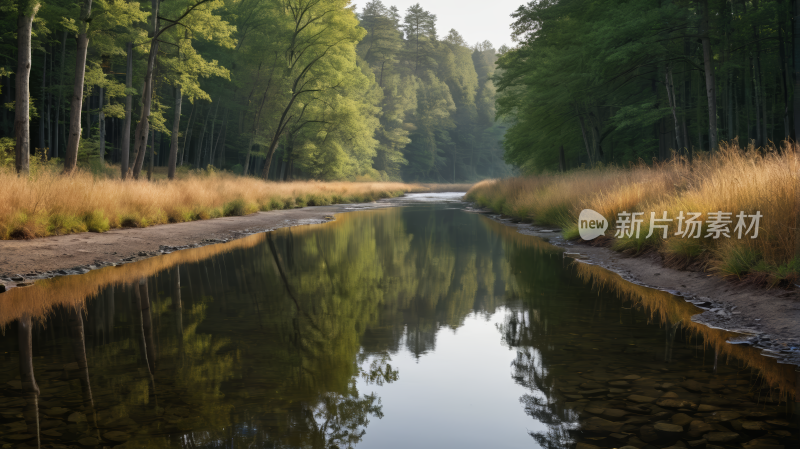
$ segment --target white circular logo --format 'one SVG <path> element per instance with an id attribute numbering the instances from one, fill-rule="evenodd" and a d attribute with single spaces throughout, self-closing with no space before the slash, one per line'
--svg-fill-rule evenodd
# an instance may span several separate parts
<path id="1" fill-rule="evenodd" d="M 602 215 L 595 211 L 590 209 L 583 209 L 579 216 L 579 235 L 584 240 L 591 240 L 603 235 L 608 228 L 608 221 Z"/>

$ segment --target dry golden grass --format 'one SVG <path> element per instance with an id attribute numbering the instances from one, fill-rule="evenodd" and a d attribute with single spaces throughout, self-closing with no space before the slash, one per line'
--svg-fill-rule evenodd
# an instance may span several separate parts
<path id="1" fill-rule="evenodd" d="M 796 258 L 795 247 L 800 182 L 798 153 L 786 144 L 780 152 L 775 147 L 762 152 L 752 147 L 742 149 L 732 144 L 723 144 L 720 150 L 711 156 L 700 155 L 691 166 L 682 158 L 654 166 L 640 164 L 629 168 L 609 167 L 591 170 L 578 170 L 563 174 L 547 174 L 530 177 L 486 181 L 476 184 L 467 194 L 468 199 L 499 212 L 545 225 L 562 227 L 566 238 L 578 239 L 577 219 L 581 209 L 593 209 L 609 219 L 612 229 L 619 212 L 645 212 L 640 238 L 618 239 L 614 245 L 616 249 L 638 252 L 652 247 L 662 252 L 670 264 L 681 265 L 699 262 L 725 276 L 745 277 L 758 283 L 770 285 L 787 284 L 798 278 L 800 263 Z M 732 212 L 731 238 L 707 239 L 705 225 L 700 239 L 689 239 L 676 236 L 678 213 L 701 212 L 700 220 L 707 221 L 709 212 Z M 761 212 L 758 238 L 738 238 L 733 232 L 737 222 L 735 215 L 741 211 L 750 214 Z M 647 240 L 650 212 L 660 218 L 663 210 L 673 219 L 666 240 L 662 239 L 659 231 Z"/>
<path id="2" fill-rule="evenodd" d="M 31 177 L 18 177 L 12 171 L 0 171 L 0 239 L 30 238 L 89 231 L 102 232 L 110 228 L 125 227 L 144 227 L 150 225 L 246 214 L 262 211 L 317 205 L 364 202 L 401 195 L 407 192 L 428 192 L 435 188 L 450 190 L 454 186 L 437 186 L 391 182 L 326 182 L 300 181 L 280 183 L 216 172 L 184 174 L 176 180 L 130 181 L 94 176 L 87 172 L 79 172 L 69 176 L 63 176 L 52 170 L 39 170 Z"/>

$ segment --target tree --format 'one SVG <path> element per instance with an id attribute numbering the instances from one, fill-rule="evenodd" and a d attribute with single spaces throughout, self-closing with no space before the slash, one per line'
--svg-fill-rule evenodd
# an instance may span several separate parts
<path id="1" fill-rule="evenodd" d="M 235 42 L 229 37 L 235 29 L 219 16 L 214 14 L 215 10 L 223 7 L 223 2 L 219 0 L 188 0 L 188 4 L 178 5 L 172 5 L 174 9 L 163 12 L 174 14 L 172 19 L 160 16 L 158 0 L 152 0 L 151 19 L 150 46 L 144 80 L 144 89 L 141 96 L 141 113 L 134 136 L 134 150 L 135 158 L 132 175 L 134 179 L 138 179 L 143 164 L 150 124 L 150 116 L 154 98 L 154 81 L 153 76 L 160 43 L 166 32 L 178 25 L 191 30 L 203 37 L 216 39 L 219 44 L 227 48 L 234 48 Z M 160 26 L 161 20 L 168 23 L 164 26 Z"/>
<path id="2" fill-rule="evenodd" d="M 89 24 L 92 4 L 92 0 L 83 0 L 78 24 L 77 51 L 73 91 L 70 103 L 70 116 L 69 135 L 64 162 L 64 172 L 68 174 L 75 170 L 77 164 L 78 152 L 81 136 L 81 114 L 83 103 L 86 59 L 89 42 Z"/>
<path id="3" fill-rule="evenodd" d="M 347 74 L 359 69 L 355 65 L 355 45 L 364 35 L 364 30 L 356 26 L 356 18 L 352 11 L 344 8 L 344 0 L 286 0 L 282 6 L 285 12 L 276 14 L 281 22 L 280 27 L 287 27 L 293 31 L 285 36 L 283 56 L 285 65 L 283 76 L 289 90 L 277 101 L 278 118 L 271 132 L 262 176 L 267 179 L 274 154 L 280 139 L 291 126 L 296 130 L 320 120 L 306 116 L 309 106 L 327 91 L 335 90 L 343 83 Z"/>
<path id="4" fill-rule="evenodd" d="M 29 168 L 30 150 L 30 77 L 32 60 L 31 59 L 31 39 L 33 20 L 41 5 L 37 0 L 20 0 L 17 4 L 17 48 L 18 54 L 17 59 L 15 107 L 15 151 L 16 155 L 15 162 L 17 173 L 27 175 Z"/>
<path id="5" fill-rule="evenodd" d="M 421 71 L 435 69 L 436 63 L 434 56 L 434 49 L 437 36 L 436 29 L 436 16 L 430 12 L 426 11 L 418 3 L 409 7 L 404 18 L 404 30 L 408 44 L 408 51 L 410 56 L 413 75 L 420 75 Z"/>

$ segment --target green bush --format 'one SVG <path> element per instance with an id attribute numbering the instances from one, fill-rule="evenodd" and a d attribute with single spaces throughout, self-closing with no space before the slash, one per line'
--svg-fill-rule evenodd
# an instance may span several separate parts
<path id="1" fill-rule="evenodd" d="M 100 233 L 108 231 L 110 227 L 109 219 L 107 218 L 102 210 L 94 210 L 83 215 L 83 221 L 85 224 L 86 230 L 90 232 L 96 232 Z"/>
<path id="2" fill-rule="evenodd" d="M 249 214 L 247 204 L 244 199 L 239 198 L 229 202 L 224 205 L 223 210 L 223 216 L 241 216 Z"/>
<path id="3" fill-rule="evenodd" d="M 728 276 L 735 276 L 740 278 L 750 272 L 753 268 L 757 266 L 761 260 L 761 255 L 756 251 L 747 247 L 741 246 L 735 246 L 728 249 L 721 254 L 720 260 L 716 267 L 719 272 Z"/>
<path id="4" fill-rule="evenodd" d="M 57 212 L 50 215 L 48 219 L 47 230 L 48 235 L 61 235 L 79 232 L 84 232 L 88 229 L 86 223 L 79 217 L 70 214 Z"/>

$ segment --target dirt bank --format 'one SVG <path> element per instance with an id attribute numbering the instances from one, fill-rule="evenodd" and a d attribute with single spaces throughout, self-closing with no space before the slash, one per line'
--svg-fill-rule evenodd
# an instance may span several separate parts
<path id="1" fill-rule="evenodd" d="M 81 273 L 100 266 L 131 261 L 160 254 L 162 250 L 169 251 L 179 248 L 222 242 L 254 233 L 292 226 L 324 222 L 333 219 L 334 214 L 348 210 L 353 205 L 338 205 L 260 212 L 246 216 L 221 218 L 140 228 L 115 229 L 104 233 L 85 233 L 26 240 L 0 240 L 0 282 L 10 286 L 19 282 L 18 275 L 28 281 L 57 275 Z"/>
<path id="2" fill-rule="evenodd" d="M 335 214 L 360 209 L 393 206 L 414 203 L 458 201 L 464 192 L 440 193 L 447 188 L 440 186 L 429 193 L 419 193 L 368 203 L 310 207 L 262 212 L 240 217 L 229 217 L 139 228 L 114 229 L 104 233 L 84 233 L 25 240 L 0 240 L 0 292 L 16 286 L 40 279 L 63 275 L 82 274 L 96 268 L 138 260 L 181 249 L 223 242 L 255 233 L 299 225 L 322 223 L 333 219 Z M 454 186 L 465 191 L 469 185 Z"/>
<path id="3" fill-rule="evenodd" d="M 487 210 L 474 209 L 518 230 L 521 233 L 547 239 L 550 243 L 565 248 L 567 257 L 574 257 L 583 262 L 598 265 L 621 275 L 625 280 L 641 285 L 673 293 L 700 307 L 704 312 L 693 317 L 693 321 L 712 327 L 743 333 L 742 339 L 736 343 L 747 343 L 763 350 L 763 355 L 779 359 L 779 363 L 800 364 L 800 295 L 797 290 L 773 289 L 768 290 L 746 285 L 742 285 L 701 272 L 682 271 L 664 267 L 659 256 L 655 254 L 631 257 L 604 247 L 598 247 L 564 240 L 557 229 L 513 222 Z"/>

